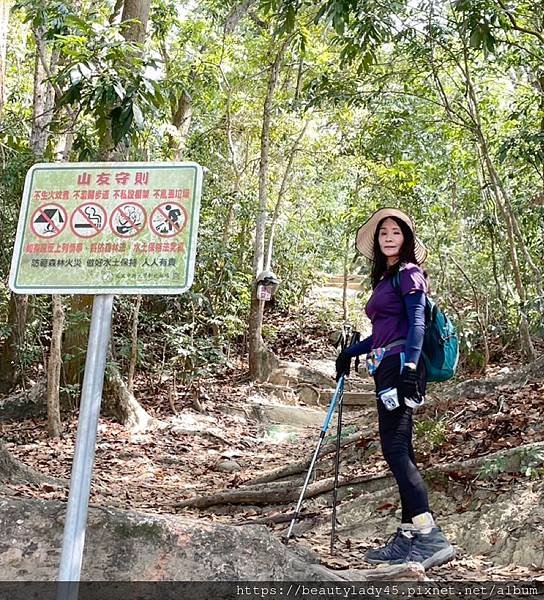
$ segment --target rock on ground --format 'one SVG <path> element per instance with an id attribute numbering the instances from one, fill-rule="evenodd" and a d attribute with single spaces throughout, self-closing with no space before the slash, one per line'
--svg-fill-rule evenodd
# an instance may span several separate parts
<path id="1" fill-rule="evenodd" d="M 87 581 L 169 581 L 306 580 L 341 579 L 319 565 L 308 562 L 308 557 L 303 558 L 272 536 L 264 526 L 254 525 L 239 527 L 199 522 L 180 516 L 157 516 L 104 508 L 90 508 L 82 576 Z M 58 571 L 66 505 L 58 502 L 12 498 L 0 496 L 0 529 L 2 533 L 0 544 L 0 581 L 36 581 L 55 580 Z"/>

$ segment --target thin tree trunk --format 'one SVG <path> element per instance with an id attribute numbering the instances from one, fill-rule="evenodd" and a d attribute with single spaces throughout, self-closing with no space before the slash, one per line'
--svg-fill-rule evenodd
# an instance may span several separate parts
<path id="1" fill-rule="evenodd" d="M 235 203 L 238 201 L 241 189 L 241 185 L 242 171 L 238 163 L 238 159 L 237 152 L 232 133 L 231 100 L 231 90 L 230 85 L 222 69 L 221 72 L 224 82 L 228 90 L 226 102 L 226 133 L 230 157 L 235 180 L 233 197 L 230 201 L 228 208 L 222 235 L 222 242 L 226 245 L 228 240 L 234 219 L 235 211 Z"/>
<path id="2" fill-rule="evenodd" d="M 133 314 L 131 344 L 131 354 L 127 384 L 128 393 L 133 394 L 134 382 L 134 378 L 138 356 L 138 332 L 139 316 L 142 300 L 142 296 L 141 294 L 137 296 Z"/>
<path id="3" fill-rule="evenodd" d="M 273 248 L 276 224 L 279 217 L 280 211 L 287 188 L 295 156 L 299 145 L 305 133 L 308 126 L 308 121 L 307 121 L 297 137 L 291 149 L 282 179 L 269 230 L 269 234 L 268 245 L 265 264 L 265 269 L 270 269 L 272 262 Z"/>
<path id="4" fill-rule="evenodd" d="M 52 295 L 52 302 L 53 309 L 52 320 L 52 329 L 50 350 L 47 368 L 47 400 L 48 432 L 50 437 L 59 437 L 62 432 L 59 395 L 60 378 L 62 359 L 62 337 L 64 322 L 64 312 L 61 295 Z"/>
<path id="5" fill-rule="evenodd" d="M 273 97 L 278 82 L 280 70 L 286 46 L 286 40 L 278 51 L 270 68 L 266 95 L 264 103 L 261 136 L 261 144 L 259 178 L 259 200 L 255 231 L 253 264 L 254 282 L 252 289 L 249 323 L 249 371 L 252 379 L 262 379 L 266 377 L 265 368 L 267 350 L 262 339 L 262 328 L 264 308 L 264 301 L 258 299 L 256 293 L 257 287 L 256 278 L 263 269 L 264 261 L 265 230 L 267 217 L 268 191 L 268 168 L 270 144 L 270 135 Z"/>
<path id="6" fill-rule="evenodd" d="M 517 293 L 519 298 L 520 309 L 520 334 L 523 352 L 530 361 L 534 360 L 536 355 L 530 334 L 527 318 L 522 307 L 526 305 L 527 297 L 525 287 L 522 280 L 521 270 L 514 235 L 514 228 L 512 222 L 513 216 L 504 205 L 499 190 L 495 181 L 492 186 L 496 203 L 505 221 L 510 257 L 510 261 L 512 266 Z M 488 174 L 492 175 L 489 169 L 491 162 L 487 153 L 487 147 L 485 143 L 485 139 L 480 138 L 479 149 L 479 155 L 484 164 L 488 169 Z"/>
<path id="7" fill-rule="evenodd" d="M 191 99 L 187 92 L 183 91 L 179 100 L 176 111 L 174 112 L 172 121 L 174 126 L 179 130 L 179 136 L 175 152 L 175 160 L 181 160 L 186 147 L 188 137 L 192 121 L 193 108 Z"/>
<path id="8" fill-rule="evenodd" d="M 481 121 L 478 101 L 469 69 L 467 51 L 465 46 L 464 51 L 464 73 L 468 96 L 468 106 L 474 121 L 480 160 L 484 169 L 489 175 L 492 185 L 493 194 L 499 209 L 505 220 L 511 260 L 517 292 L 519 296 L 521 306 L 525 308 L 527 297 L 521 274 L 521 270 L 516 247 L 515 232 L 517 225 L 516 218 L 512 211 L 498 174 L 492 161 Z M 520 332 L 523 352 L 529 360 L 534 360 L 536 355 L 530 334 L 527 318 L 523 308 L 520 311 Z M 521 236 L 517 238 L 526 255 L 526 248 Z"/>
<path id="9" fill-rule="evenodd" d="M 504 309 L 504 299 L 503 295 L 502 286 L 500 283 L 498 273 L 497 262 L 496 249 L 495 236 L 492 225 L 489 228 L 489 233 L 491 245 L 492 270 L 495 283 L 497 296 L 501 305 Z"/>
<path id="10" fill-rule="evenodd" d="M 49 138 L 49 133 L 48 129 L 52 119 L 54 102 L 54 91 L 51 83 L 47 81 L 48 76 L 48 72 L 47 64 L 50 63 L 50 71 L 54 72 L 58 58 L 58 52 L 53 52 L 50 58 L 47 58 L 46 28 L 39 26 L 34 29 L 34 35 L 36 46 L 34 81 L 33 114 L 32 119 L 33 123 L 30 142 L 33 153 L 38 158 L 42 157 L 46 149 Z"/>
<path id="11" fill-rule="evenodd" d="M 5 98 L 5 79 L 6 65 L 7 43 L 8 30 L 9 16 L 11 4 L 11 0 L 0 0 L 0 115 L 2 114 Z"/>
<path id="12" fill-rule="evenodd" d="M 458 62 L 457 66 L 463 77 L 467 96 L 467 105 L 466 110 L 471 122 L 464 122 L 451 106 L 434 64 L 434 59 L 431 59 L 431 66 L 437 90 L 446 111 L 456 123 L 468 128 L 475 135 L 479 161 L 483 172 L 488 174 L 491 181 L 491 186 L 495 203 L 505 221 L 510 258 L 517 292 L 521 306 L 526 305 L 526 291 L 523 283 L 516 245 L 516 231 L 520 233 L 515 216 L 512 211 L 504 188 L 492 161 L 480 116 L 478 100 L 470 72 L 468 57 L 468 49 L 463 34 L 459 35 L 463 43 L 463 63 Z M 522 349 L 529 360 L 534 360 L 535 353 L 530 334 L 527 318 L 524 312 L 520 309 L 520 334 Z M 521 233 L 518 239 L 523 252 L 528 255 Z M 529 256 L 529 264 L 533 263 Z"/>
<path id="13" fill-rule="evenodd" d="M 348 318 L 347 293 L 348 280 L 349 274 L 348 262 L 348 258 L 350 243 L 349 235 L 346 234 L 344 237 L 344 245 L 343 268 L 343 274 L 342 297 L 342 302 L 343 322 L 347 324 Z"/>
<path id="14" fill-rule="evenodd" d="M 30 147 L 36 158 L 42 157 L 46 148 L 49 137 L 48 129 L 53 115 L 54 92 L 51 85 L 47 80 L 47 60 L 51 69 L 54 70 L 58 59 L 58 53 L 53 51 L 48 59 L 47 56 L 45 33 L 45 28 L 37 27 L 34 31 L 34 35 L 36 46 L 34 73 L 33 104 L 32 127 L 30 139 Z M 9 389 L 19 381 L 21 374 L 18 369 L 19 359 L 19 352 L 23 342 L 28 304 L 28 297 L 24 295 L 18 295 L 12 294 L 8 322 L 10 333 L 0 357 L 0 389 Z M 9 3 L 4 0 L 0 0 L 0 21 L 7 15 L 4 11 Z M 3 34 L 0 34 L 0 47 L 3 43 Z"/>
<path id="15" fill-rule="evenodd" d="M 344 249 L 343 266 L 343 278 L 342 301 L 343 319 L 346 324 L 348 320 L 348 315 L 347 292 L 349 272 L 349 251 L 351 240 L 352 230 L 352 225 L 348 216 L 348 221 L 346 225 L 344 240 L 345 245 Z M 347 207 L 348 215 L 350 215 L 352 204 L 357 201 L 361 185 L 361 176 L 357 174 L 354 188 L 352 193 L 349 194 Z"/>
<path id="16" fill-rule="evenodd" d="M 489 345 L 487 337 L 486 325 L 487 321 L 482 315 L 482 312 L 480 306 L 479 295 L 473 283 L 464 270 L 454 258 L 450 256 L 450 259 L 453 263 L 460 271 L 472 290 L 475 305 L 477 322 L 480 330 L 481 337 L 484 347 L 484 363 L 481 369 L 484 373 L 490 361 L 490 354 Z"/>

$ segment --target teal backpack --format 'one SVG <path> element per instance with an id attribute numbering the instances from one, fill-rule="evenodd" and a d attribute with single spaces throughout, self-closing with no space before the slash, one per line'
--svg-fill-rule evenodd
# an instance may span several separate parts
<path id="1" fill-rule="evenodd" d="M 428 382 L 438 382 L 445 381 L 453 377 L 457 367 L 459 356 L 459 342 L 456 329 L 452 322 L 433 300 L 426 296 L 425 317 L 425 329 L 422 354 L 426 369 Z M 400 273 L 397 272 L 393 278 L 392 283 L 394 289 L 400 296 Z"/>

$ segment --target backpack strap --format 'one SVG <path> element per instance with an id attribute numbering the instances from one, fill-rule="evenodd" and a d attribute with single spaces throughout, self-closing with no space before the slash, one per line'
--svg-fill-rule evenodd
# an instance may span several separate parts
<path id="1" fill-rule="evenodd" d="M 400 295 L 402 299 L 402 296 L 400 286 L 400 273 L 398 270 L 393 277 L 391 281 L 393 289 Z"/>

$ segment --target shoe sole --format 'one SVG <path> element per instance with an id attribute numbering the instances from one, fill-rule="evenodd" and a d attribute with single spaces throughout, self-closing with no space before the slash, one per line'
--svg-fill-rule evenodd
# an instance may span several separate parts
<path id="1" fill-rule="evenodd" d="M 400 564 L 407 562 L 407 558 L 399 559 L 375 559 L 364 557 L 365 562 L 372 564 L 387 564 L 391 565 Z"/>
<path id="2" fill-rule="evenodd" d="M 451 545 L 449 547 L 442 549 L 420 563 L 425 570 L 444 564 L 448 562 L 454 558 L 456 554 L 455 550 Z"/>

